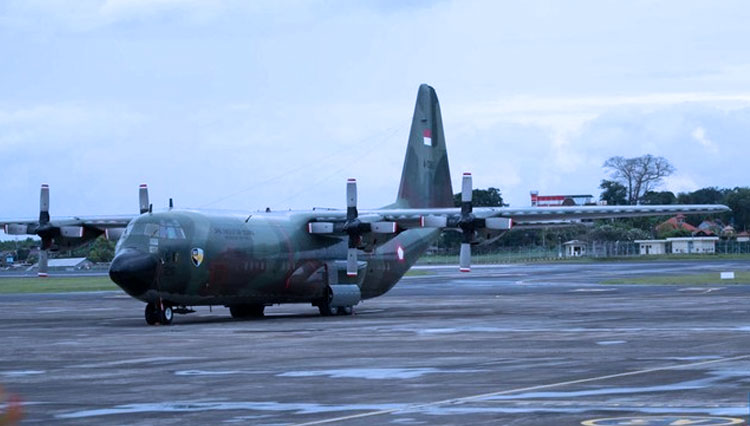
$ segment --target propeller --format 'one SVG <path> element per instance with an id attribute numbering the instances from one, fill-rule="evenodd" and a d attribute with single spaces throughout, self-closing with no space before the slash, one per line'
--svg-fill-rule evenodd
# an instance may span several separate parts
<path id="1" fill-rule="evenodd" d="M 354 277 L 358 275 L 358 249 L 363 246 L 362 241 L 363 235 L 368 233 L 385 234 L 394 234 L 398 232 L 398 227 L 396 222 L 386 221 L 367 221 L 378 215 L 367 216 L 364 220 L 360 219 L 357 207 L 357 186 L 356 179 L 350 178 L 347 181 L 346 194 L 346 218 L 344 222 L 308 222 L 308 232 L 311 234 L 347 234 L 348 244 L 346 266 L 347 264 L 347 276 Z"/>
<path id="2" fill-rule="evenodd" d="M 42 242 L 40 248 L 38 267 L 38 277 L 48 277 L 48 251 L 52 244 L 54 228 L 50 225 L 49 202 L 49 184 L 42 184 L 40 192 L 40 205 L 39 224 L 35 233 L 41 238 Z"/>
<path id="3" fill-rule="evenodd" d="M 141 215 L 149 211 L 149 197 L 147 184 L 141 184 L 139 187 L 139 210 Z"/>
<path id="4" fill-rule="evenodd" d="M 471 173 L 465 172 L 462 179 L 461 210 L 457 225 L 462 231 L 463 236 L 460 248 L 459 265 L 460 272 L 470 272 L 471 268 L 471 242 L 474 236 L 476 222 L 473 214 L 472 197 L 472 178 Z"/>
<path id="5" fill-rule="evenodd" d="M 347 276 L 357 276 L 358 270 L 357 248 L 360 246 L 363 233 L 372 231 L 369 223 L 364 223 L 359 220 L 357 206 L 357 186 L 356 179 L 350 178 L 347 180 L 346 193 L 346 200 L 347 206 L 346 221 L 343 225 L 343 231 L 348 234 L 347 267 Z"/>
<path id="6" fill-rule="evenodd" d="M 473 214 L 472 193 L 473 195 L 472 175 L 468 172 L 464 172 L 462 177 L 461 208 L 460 214 L 445 216 L 434 215 L 422 216 L 421 221 L 421 227 L 450 228 L 460 229 L 462 233 L 462 242 L 460 247 L 459 262 L 459 270 L 462 272 L 471 272 L 471 244 L 474 239 L 476 230 L 480 229 L 503 230 L 509 230 L 512 226 L 512 219 L 502 217 L 484 218 L 478 218 Z"/>
<path id="7" fill-rule="evenodd" d="M 48 251 L 43 249 L 39 251 L 38 272 L 38 276 L 42 278 L 48 277 Z"/>

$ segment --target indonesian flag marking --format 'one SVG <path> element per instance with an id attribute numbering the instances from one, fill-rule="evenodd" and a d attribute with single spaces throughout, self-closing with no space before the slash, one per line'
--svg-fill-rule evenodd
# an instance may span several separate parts
<path id="1" fill-rule="evenodd" d="M 405 253 L 404 248 L 400 245 L 398 245 L 396 249 L 397 258 L 399 262 L 403 262 L 405 259 Z"/>
<path id="2" fill-rule="evenodd" d="M 424 129 L 423 133 L 423 137 L 424 145 L 432 147 L 432 139 L 431 130 L 429 129 Z"/>

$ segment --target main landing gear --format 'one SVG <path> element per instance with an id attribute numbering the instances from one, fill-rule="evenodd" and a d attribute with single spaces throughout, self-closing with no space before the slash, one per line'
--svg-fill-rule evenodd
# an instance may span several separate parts
<path id="1" fill-rule="evenodd" d="M 238 319 L 243 318 L 262 318 L 264 315 L 264 311 L 265 305 L 251 304 L 243 304 L 241 305 L 233 305 L 229 306 L 231 316 Z"/>
<path id="2" fill-rule="evenodd" d="M 352 315 L 353 313 L 353 306 L 335 307 L 326 302 L 327 303 L 321 303 L 317 305 L 321 316 L 332 316 L 341 315 L 339 316 Z"/>
<path id="3" fill-rule="evenodd" d="M 171 306 L 161 304 L 153 303 L 147 303 L 145 310 L 145 317 L 147 324 L 154 325 L 158 323 L 164 325 L 169 325 L 172 323 L 174 314 L 173 310 Z"/>

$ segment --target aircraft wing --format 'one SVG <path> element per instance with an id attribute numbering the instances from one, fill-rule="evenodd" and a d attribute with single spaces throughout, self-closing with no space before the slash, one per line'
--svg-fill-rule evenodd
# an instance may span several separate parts
<path id="1" fill-rule="evenodd" d="M 375 234 L 396 234 L 402 230 L 419 227 L 460 230 L 463 234 L 460 255 L 460 271 L 470 271 L 471 244 L 476 244 L 478 234 L 487 239 L 496 238 L 516 225 L 529 228 L 551 226 L 570 226 L 581 220 L 685 214 L 717 214 L 731 210 L 723 205 L 650 205 L 628 206 L 575 206 L 514 208 L 508 207 L 472 207 L 471 175 L 465 173 L 460 208 L 404 208 L 357 211 L 356 180 L 350 179 L 347 184 L 347 210 L 333 210 L 313 211 L 306 214 L 308 232 L 312 234 L 348 236 L 349 248 L 347 259 L 347 273 L 354 275 L 357 269 L 357 250 L 365 245 L 365 237 Z"/>
<path id="2" fill-rule="evenodd" d="M 82 226 L 96 228 L 102 230 L 113 228 L 124 228 L 137 215 L 116 215 L 114 216 L 94 216 L 66 217 L 56 218 L 46 223 L 53 227 L 76 226 Z M 0 219 L 0 229 L 5 231 L 6 234 L 25 234 L 28 232 L 17 232 L 24 227 L 27 229 L 36 229 L 40 224 L 39 219 L 16 219 L 13 218 L 9 219 Z"/>

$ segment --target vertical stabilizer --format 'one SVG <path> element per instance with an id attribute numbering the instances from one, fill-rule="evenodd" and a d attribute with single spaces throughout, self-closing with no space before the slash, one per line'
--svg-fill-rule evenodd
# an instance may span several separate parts
<path id="1" fill-rule="evenodd" d="M 453 195 L 442 121 L 439 104 L 435 90 L 426 84 L 422 84 L 419 88 L 402 174 L 401 181 L 395 207 L 404 208 L 423 208 L 454 207 Z"/>

